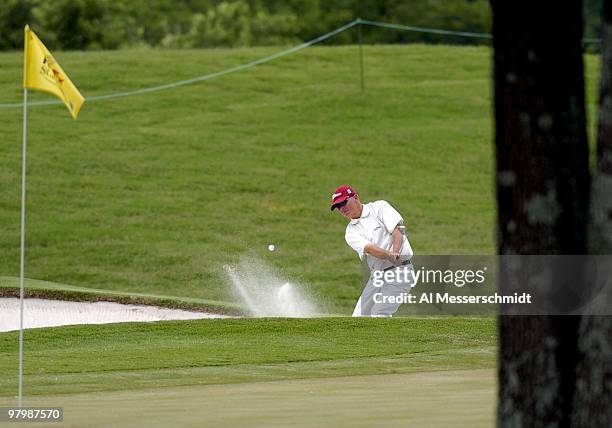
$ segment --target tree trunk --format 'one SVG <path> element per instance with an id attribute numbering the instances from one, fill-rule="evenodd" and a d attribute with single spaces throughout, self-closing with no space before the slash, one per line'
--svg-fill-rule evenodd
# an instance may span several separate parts
<path id="1" fill-rule="evenodd" d="M 593 197 L 591 209 L 591 223 L 589 233 L 590 249 L 593 254 L 612 254 L 612 9 L 612 1 L 605 1 L 602 28 L 603 43 L 602 48 L 601 78 L 600 83 L 598 125 L 597 157 L 596 170 L 593 182 Z"/>
<path id="2" fill-rule="evenodd" d="M 588 149 L 586 131 L 582 53 L 582 3 L 577 1 L 552 3 L 541 1 L 520 1 L 491 0 L 493 16 L 494 75 L 498 217 L 498 249 L 500 254 L 586 254 L 586 228 L 588 213 L 589 191 Z M 569 426 L 575 387 L 575 366 L 578 358 L 577 345 L 579 317 L 529 316 L 501 316 L 499 322 L 500 345 L 498 426 L 507 427 L 550 427 Z M 500 278 L 500 292 L 505 293 L 508 284 L 502 267 Z"/>
<path id="3" fill-rule="evenodd" d="M 583 428 L 608 428 L 612 422 L 612 318 L 603 316 L 584 316 L 581 320 L 578 345 L 580 362 L 577 370 L 576 393 L 572 426 Z M 608 0 L 604 2 L 602 38 L 603 37 L 598 123 L 597 160 L 592 189 L 591 210 L 591 222 L 589 230 L 589 246 L 592 254 L 612 254 L 612 1 Z"/>

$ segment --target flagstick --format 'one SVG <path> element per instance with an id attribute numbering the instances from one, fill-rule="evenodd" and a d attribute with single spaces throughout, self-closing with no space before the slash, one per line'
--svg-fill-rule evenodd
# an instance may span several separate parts
<path id="1" fill-rule="evenodd" d="M 20 262 L 20 319 L 19 342 L 19 385 L 18 406 L 22 408 L 23 396 L 23 329 L 24 307 L 24 263 L 25 241 L 25 215 L 26 193 L 26 163 L 27 107 L 27 88 L 24 88 L 23 117 L 22 146 L 22 187 L 21 210 L 21 239 Z"/>

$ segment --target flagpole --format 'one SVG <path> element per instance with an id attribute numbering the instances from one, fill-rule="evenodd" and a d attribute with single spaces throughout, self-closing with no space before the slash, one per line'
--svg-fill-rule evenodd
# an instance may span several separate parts
<path id="1" fill-rule="evenodd" d="M 24 263 L 25 241 L 25 215 L 26 193 L 26 153 L 27 131 L 27 88 L 24 88 L 23 117 L 22 144 L 22 184 L 21 207 L 21 238 L 20 261 L 20 318 L 19 341 L 19 383 L 18 406 L 22 408 L 23 402 L 23 347 L 24 293 Z"/>
<path id="2" fill-rule="evenodd" d="M 362 28 L 363 24 L 361 22 L 361 18 L 358 18 L 358 37 L 359 49 L 360 71 L 360 82 L 361 94 L 363 94 L 365 90 L 364 87 L 364 69 L 363 58 L 362 35 Z"/>

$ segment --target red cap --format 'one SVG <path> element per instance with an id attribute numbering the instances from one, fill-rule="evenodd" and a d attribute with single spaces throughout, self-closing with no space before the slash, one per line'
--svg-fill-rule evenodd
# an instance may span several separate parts
<path id="1" fill-rule="evenodd" d="M 334 192 L 332 196 L 331 208 L 332 212 L 336 206 L 336 205 L 346 200 L 350 197 L 357 195 L 357 192 L 351 187 L 347 185 L 342 185 L 337 188 Z"/>

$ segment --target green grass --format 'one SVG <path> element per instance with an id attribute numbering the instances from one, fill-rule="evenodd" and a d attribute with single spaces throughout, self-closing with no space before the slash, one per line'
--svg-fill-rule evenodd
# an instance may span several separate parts
<path id="1" fill-rule="evenodd" d="M 212 384 L 363 375 L 426 372 L 446 370 L 494 368 L 495 362 L 496 330 L 494 318 L 421 318 L 375 319 L 323 318 L 319 319 L 235 319 L 83 326 L 29 330 L 25 332 L 25 396 L 32 396 Z M 0 395 L 9 398 L 15 395 L 17 383 L 17 332 L 0 334 Z"/>
<path id="2" fill-rule="evenodd" d="M 494 369 L 478 369 L 472 370 L 431 372 L 369 376 L 359 376 L 218 385 L 207 385 L 65 395 L 49 397 L 44 396 L 28 397 L 25 402 L 33 406 L 47 406 L 51 403 L 64 409 L 63 427 L 106 427 L 110 426 L 133 427 L 166 427 L 170 426 L 199 427 L 330 427 L 347 426 L 369 428 L 374 426 L 395 427 L 461 427 L 470 428 L 491 427 L 495 425 L 496 386 Z M 53 422 L 50 427 L 59 425 Z"/>
<path id="3" fill-rule="evenodd" d="M 220 266 L 246 254 L 264 259 L 292 279 L 306 284 L 334 312 L 349 313 L 361 288 L 357 256 L 343 243 L 344 219 L 328 210 L 330 194 L 339 183 L 352 183 L 366 201 L 386 198 L 404 215 L 413 248 L 418 254 L 492 254 L 494 250 L 494 214 L 490 50 L 485 47 L 413 46 L 365 46 L 366 94 L 360 94 L 357 47 L 316 47 L 246 71 L 164 92 L 85 104 L 75 123 L 63 106 L 32 107 L 28 114 L 28 197 L 26 277 L 100 289 L 213 300 L 228 300 Z M 57 59 L 86 97 L 170 82 L 228 68 L 277 51 L 271 47 L 227 50 L 148 50 L 105 52 L 56 52 Z M 0 109 L 0 176 L 4 190 L 0 195 L 0 275 L 16 277 L 19 271 L 20 172 L 22 112 L 18 109 Z M 0 102 L 21 102 L 21 53 L 0 53 Z M 592 123 L 598 58 L 589 56 L 587 62 L 590 117 Z M 268 242 L 278 245 L 273 255 L 265 250 Z M 52 99 L 46 94 L 32 93 L 32 99 Z"/>

